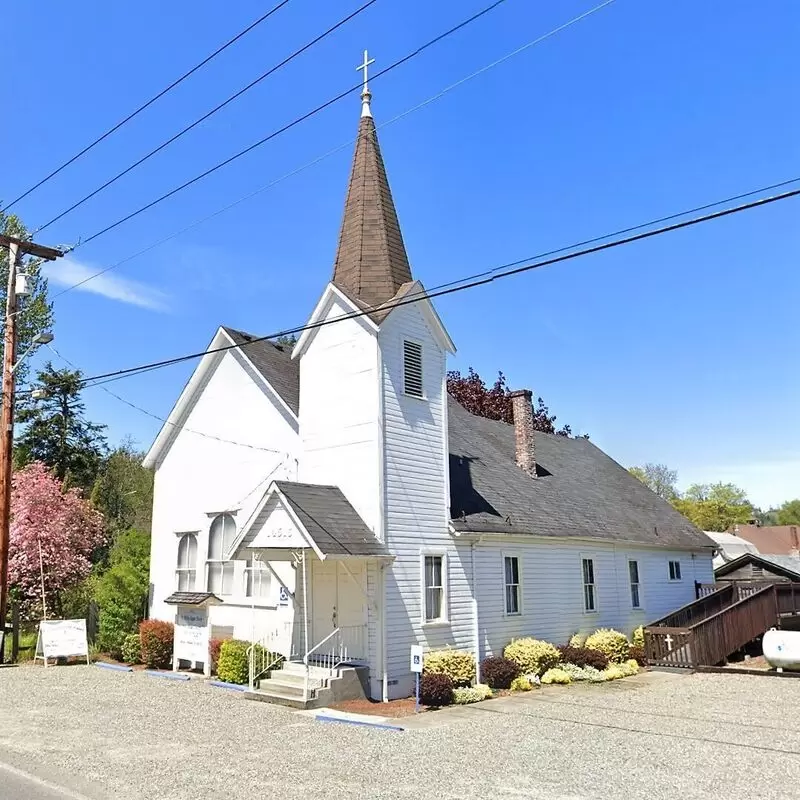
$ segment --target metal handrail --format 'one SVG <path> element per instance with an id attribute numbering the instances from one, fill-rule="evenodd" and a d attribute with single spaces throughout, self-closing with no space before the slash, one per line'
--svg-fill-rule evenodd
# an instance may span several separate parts
<path id="1" fill-rule="evenodd" d="M 308 666 L 308 658 L 311 654 L 317 650 L 328 641 L 336 635 L 340 633 L 340 628 L 337 627 L 328 635 L 323 639 L 316 645 L 307 651 L 304 657 L 304 663 Z"/>

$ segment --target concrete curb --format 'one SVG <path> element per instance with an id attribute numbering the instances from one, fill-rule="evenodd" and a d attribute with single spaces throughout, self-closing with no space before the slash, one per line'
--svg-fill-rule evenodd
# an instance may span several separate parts
<path id="1" fill-rule="evenodd" d="M 189 681 L 191 676 L 180 673 L 162 672 L 151 670 L 146 670 L 145 672 L 148 676 L 153 677 L 165 678 L 165 679 L 181 681 Z"/>
<path id="2" fill-rule="evenodd" d="M 207 685 L 217 688 L 221 688 L 241 692 L 246 692 L 249 688 L 247 685 L 237 684 L 216 680 L 207 680 Z"/>
<path id="3" fill-rule="evenodd" d="M 340 723 L 358 726 L 369 727 L 397 731 L 403 731 L 406 729 L 400 726 L 377 722 L 373 722 L 357 719 L 351 719 L 343 717 L 320 714 L 315 714 L 315 721 L 334 723 Z"/>
<path id="4" fill-rule="evenodd" d="M 113 664 L 105 662 L 95 662 L 95 666 L 101 668 L 115 671 L 126 672 L 132 672 L 133 668 L 132 666 Z"/>

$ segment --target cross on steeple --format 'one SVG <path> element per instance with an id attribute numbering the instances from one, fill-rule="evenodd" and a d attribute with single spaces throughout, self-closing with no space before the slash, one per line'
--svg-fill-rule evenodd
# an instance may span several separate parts
<path id="1" fill-rule="evenodd" d="M 362 102 L 362 117 L 371 117 L 370 105 L 371 95 L 368 86 L 368 66 L 374 63 L 376 59 L 368 59 L 368 50 L 364 50 L 363 63 L 356 67 L 357 70 L 363 70 L 363 89 L 361 94 Z"/>

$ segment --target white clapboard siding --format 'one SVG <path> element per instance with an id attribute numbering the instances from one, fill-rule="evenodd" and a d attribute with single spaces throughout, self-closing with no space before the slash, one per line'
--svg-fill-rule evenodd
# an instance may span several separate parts
<path id="1" fill-rule="evenodd" d="M 197 531 L 196 590 L 204 590 L 209 526 L 214 512 L 233 511 L 238 530 L 248 518 L 267 487 L 261 483 L 270 472 L 274 479 L 295 479 L 299 438 L 286 415 L 260 381 L 252 375 L 238 353 L 233 351 L 221 354 L 183 423 L 155 470 L 150 579 L 153 587 L 150 613 L 153 618 L 173 620 L 175 609 L 162 601 L 176 589 L 175 576 L 179 531 Z M 211 623 L 226 628 L 233 627 L 235 636 L 250 638 L 251 618 L 244 587 L 244 561 L 236 561 L 232 596 L 224 598 L 224 605 L 211 610 Z M 276 599 L 260 600 L 259 626 L 268 624 Z M 242 447 L 228 442 L 246 443 L 252 447 Z M 294 579 L 290 569 L 285 579 Z M 202 437 L 191 431 L 199 431 L 207 435 Z"/>
<path id="2" fill-rule="evenodd" d="M 338 486 L 371 530 L 378 533 L 380 520 L 379 487 L 379 387 L 377 342 L 374 335 L 360 318 L 318 328 L 300 362 L 300 432 L 302 443 L 299 479 L 304 482 Z M 323 319 L 340 317 L 353 311 L 334 299 Z"/>
<path id="3" fill-rule="evenodd" d="M 387 673 L 390 697 L 408 696 L 413 682 L 409 670 L 409 649 L 412 644 L 422 644 L 426 650 L 450 645 L 465 646 L 469 640 L 471 628 L 471 592 L 467 578 L 469 549 L 456 546 L 448 532 L 448 515 L 446 441 L 446 406 L 444 401 L 445 353 L 430 331 L 424 316 L 416 305 L 396 308 L 382 324 L 379 336 L 383 368 L 384 445 L 384 501 L 386 520 L 386 543 L 395 560 L 386 570 L 386 611 Z M 447 553 L 447 575 L 449 619 L 446 624 L 422 625 L 421 554 L 426 548 Z M 404 341 L 421 345 L 421 377 L 424 397 L 420 399 L 405 392 Z"/>

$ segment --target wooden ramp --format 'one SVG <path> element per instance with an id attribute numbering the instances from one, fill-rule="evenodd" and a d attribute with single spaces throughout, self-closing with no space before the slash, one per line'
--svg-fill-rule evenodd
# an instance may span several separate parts
<path id="1" fill-rule="evenodd" d="M 683 668 L 694 668 L 700 666 L 715 666 L 771 628 L 780 626 L 781 618 L 800 614 L 800 584 L 780 582 L 718 584 L 697 600 L 650 624 L 645 629 L 645 656 L 649 665 Z"/>

